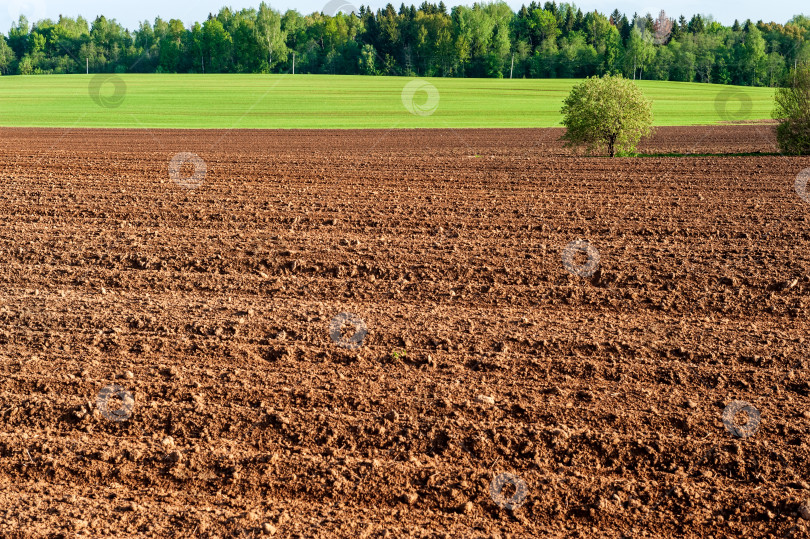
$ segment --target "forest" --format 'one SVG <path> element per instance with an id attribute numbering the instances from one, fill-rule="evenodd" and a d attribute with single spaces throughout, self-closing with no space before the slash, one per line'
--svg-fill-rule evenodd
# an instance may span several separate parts
<path id="1" fill-rule="evenodd" d="M 257 9 L 233 10 L 226 7 L 189 27 L 178 19 L 145 21 L 133 31 L 101 15 L 90 22 L 82 17 L 59 16 L 58 20 L 29 21 L 22 15 L 0 39 L 0 75 L 26 75 L 97 72 L 132 73 L 290 73 L 347 74 L 450 77 L 576 78 L 618 72 L 629 78 L 762 86 L 778 86 L 792 67 L 810 62 L 810 18 L 799 14 L 784 23 L 744 20 L 727 27 L 704 15 L 670 17 L 666 12 L 640 14 L 584 12 L 571 3 L 532 3 L 515 12 L 503 1 L 453 7 L 425 2 L 418 7 L 389 5 L 375 12 L 363 6 L 349 13 L 303 15 L 293 9 L 282 13 L 262 2 Z"/>

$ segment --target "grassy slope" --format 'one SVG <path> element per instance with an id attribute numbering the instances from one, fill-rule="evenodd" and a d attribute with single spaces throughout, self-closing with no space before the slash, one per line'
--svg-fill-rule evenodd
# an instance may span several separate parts
<path id="1" fill-rule="evenodd" d="M 90 96 L 91 81 L 99 82 L 93 75 L 0 77 L 0 126 L 220 128 L 384 128 L 507 127 L 547 127 L 559 125 L 561 103 L 576 80 L 427 79 L 440 93 L 436 113 L 426 116 L 411 115 L 402 103 L 402 90 L 411 79 L 395 77 L 371 77 L 296 75 L 123 75 L 118 79 L 119 91 L 125 91 L 120 106 L 113 108 L 100 107 Z M 732 87 L 688 83 L 641 81 L 640 86 L 653 101 L 656 125 L 686 125 L 715 123 L 724 120 L 756 120 L 769 118 L 772 105 L 773 89 Z M 115 87 L 109 82 L 101 86 L 101 95 L 112 96 Z M 717 105 L 727 102 L 728 117 L 718 113 Z M 427 100 L 427 93 L 416 93 L 417 102 Z M 739 114 L 744 100 L 747 112 Z"/>

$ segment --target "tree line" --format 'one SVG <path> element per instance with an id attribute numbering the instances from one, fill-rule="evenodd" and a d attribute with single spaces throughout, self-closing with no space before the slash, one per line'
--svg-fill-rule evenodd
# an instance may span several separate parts
<path id="1" fill-rule="evenodd" d="M 628 78 L 766 86 L 778 86 L 791 68 L 810 62 L 810 18 L 798 14 L 785 24 L 746 21 L 726 27 L 708 16 L 670 18 L 666 13 L 628 15 L 617 10 L 608 15 L 583 11 L 571 3 L 533 2 L 514 13 L 503 1 L 448 8 L 443 4 L 423 3 L 418 7 L 389 5 L 375 12 L 363 6 L 351 13 L 303 15 L 291 9 L 282 14 L 263 2 L 258 8 L 235 11 L 227 7 L 188 28 L 178 19 L 144 21 L 134 32 L 101 15 L 91 23 L 82 17 L 30 22 L 22 15 L 5 36 L 0 33 L 0 74 L 25 74 L 84 73 L 89 63 L 90 72 L 179 73 L 307 73 L 460 77 L 568 78 L 620 73 Z"/>

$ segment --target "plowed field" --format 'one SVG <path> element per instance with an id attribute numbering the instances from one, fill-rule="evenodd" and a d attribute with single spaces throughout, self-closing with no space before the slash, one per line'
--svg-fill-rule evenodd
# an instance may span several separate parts
<path id="1" fill-rule="evenodd" d="M 765 153 L 761 155 L 616 158 L 587 158 L 561 148 L 558 130 L 301 131 L 1 130 L 0 141 L 0 536 L 292 537 L 621 537 L 807 537 L 810 519 L 810 394 L 808 316 L 810 305 L 810 208 L 793 186 L 810 159 L 776 156 L 767 125 L 660 129 L 642 148 L 646 153 Z M 591 260 L 564 250 L 577 239 L 590 245 Z M 365 333 L 338 327 L 349 314 L 365 325 Z M 182 160 L 183 151 L 198 155 L 197 168 Z"/>

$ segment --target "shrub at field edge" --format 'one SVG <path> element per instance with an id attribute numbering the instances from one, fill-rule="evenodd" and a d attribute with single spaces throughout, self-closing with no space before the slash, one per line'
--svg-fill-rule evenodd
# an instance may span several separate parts
<path id="1" fill-rule="evenodd" d="M 772 116 L 780 122 L 776 128 L 777 143 L 784 153 L 794 155 L 805 155 L 810 154 L 810 66 L 805 65 L 792 71 L 786 86 L 778 89 L 775 94 L 775 108 Z"/>

